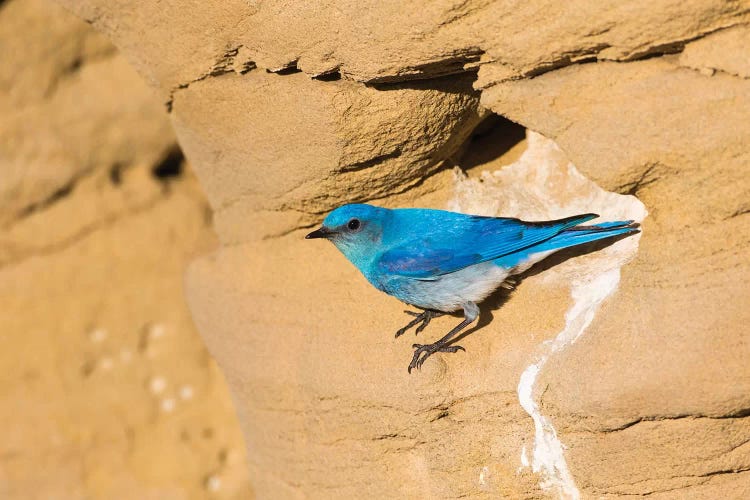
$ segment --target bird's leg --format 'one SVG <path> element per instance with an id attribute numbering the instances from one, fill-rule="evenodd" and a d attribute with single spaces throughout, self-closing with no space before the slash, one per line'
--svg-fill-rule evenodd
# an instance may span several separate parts
<path id="1" fill-rule="evenodd" d="M 413 368 L 420 368 L 427 358 L 436 352 L 447 352 L 454 353 L 460 350 L 465 350 L 460 346 L 451 346 L 447 345 L 453 337 L 455 337 L 458 333 L 469 325 L 473 320 L 465 319 L 442 338 L 435 343 L 426 345 L 420 344 L 413 344 L 414 352 L 413 358 L 408 367 L 409 374 Z"/>
<path id="2" fill-rule="evenodd" d="M 478 306 L 472 302 L 468 302 L 463 306 L 464 312 L 464 320 L 447 334 L 435 343 L 426 345 L 418 344 L 413 345 L 415 350 L 413 358 L 408 367 L 409 374 L 413 368 L 420 368 L 427 358 L 436 352 L 449 352 L 454 353 L 460 350 L 465 350 L 460 346 L 456 346 L 448 345 L 453 338 L 464 329 L 477 319 L 479 312 Z"/>
<path id="3" fill-rule="evenodd" d="M 396 339 L 415 325 L 421 322 L 415 331 L 415 335 L 423 330 L 430 322 L 433 318 L 441 316 L 448 313 L 426 309 L 423 312 L 405 311 L 404 312 L 416 318 L 411 321 L 404 327 L 398 330 L 395 335 Z"/>
<path id="4" fill-rule="evenodd" d="M 422 324 L 417 327 L 415 331 L 415 335 L 417 335 L 429 325 L 431 319 L 442 316 L 448 314 L 442 311 L 430 310 L 425 310 L 424 314 L 425 314 L 424 320 L 423 320 Z"/>

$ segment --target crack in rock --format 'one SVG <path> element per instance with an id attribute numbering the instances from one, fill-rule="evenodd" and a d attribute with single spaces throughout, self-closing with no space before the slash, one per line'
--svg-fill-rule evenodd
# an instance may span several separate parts
<path id="1" fill-rule="evenodd" d="M 31 258 L 36 257 L 52 255 L 63 251 L 96 232 L 107 228 L 125 218 L 146 212 L 153 208 L 158 204 L 167 199 L 161 195 L 156 195 L 145 202 L 121 212 L 116 213 L 98 220 L 90 224 L 79 229 L 72 234 L 60 240 L 45 246 L 35 248 L 22 251 L 22 255 L 2 261 L 0 261 L 0 269 L 10 266 L 18 265 Z"/>
<path id="2" fill-rule="evenodd" d="M 178 85 L 174 87 L 169 91 L 168 98 L 165 104 L 168 114 L 172 111 L 176 93 L 181 90 L 189 88 L 192 84 L 209 78 L 231 73 L 244 74 L 258 67 L 255 62 L 249 59 L 239 57 L 243 44 L 226 51 L 213 65 L 208 71 L 189 81 Z"/>
<path id="3" fill-rule="evenodd" d="M 750 408 L 741 408 L 725 414 L 714 415 L 704 414 L 694 414 L 664 415 L 653 415 L 640 417 L 616 427 L 611 427 L 597 431 L 604 433 L 620 432 L 644 422 L 649 422 L 670 421 L 688 419 L 709 419 L 714 420 L 750 418 Z"/>

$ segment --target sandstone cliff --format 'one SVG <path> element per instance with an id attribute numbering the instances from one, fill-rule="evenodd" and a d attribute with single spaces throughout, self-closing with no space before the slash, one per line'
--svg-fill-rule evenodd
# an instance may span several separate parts
<path id="1" fill-rule="evenodd" d="M 638 494 L 660 497 L 739 497 L 750 488 L 750 398 L 748 281 L 750 124 L 750 2 L 695 0 L 621 3 L 441 1 L 411 5 L 400 2 L 197 2 L 161 1 L 63 0 L 63 4 L 108 36 L 159 95 L 211 205 L 220 248 L 190 266 L 186 292 L 197 327 L 229 383 L 246 438 L 253 487 L 262 498 L 403 497 L 603 497 Z M 599 207 L 638 215 L 644 229 L 636 247 L 574 257 L 544 272 L 531 272 L 515 293 L 485 305 L 483 326 L 462 341 L 468 352 L 430 360 L 419 374 L 406 375 L 410 341 L 390 337 L 402 323 L 401 304 L 374 291 L 335 250 L 300 239 L 328 210 L 345 201 L 513 211 L 523 216 L 573 209 L 584 198 Z M 429 336 L 455 320 L 443 317 L 424 332 Z M 497 137 L 523 137 L 523 128 L 531 130 L 528 143 Z M 549 175 L 541 176 L 534 162 L 549 164 Z"/>
<path id="2" fill-rule="evenodd" d="M 250 490 L 240 431 L 224 381 L 193 328 L 183 297 L 182 273 L 190 259 L 217 246 L 206 201 L 178 148 L 163 106 L 111 43 L 85 23 L 53 3 L 40 0 L 10 0 L 0 4 L 0 302 L 0 374 L 0 418 L 4 431 L 0 446 L 0 498 L 14 500 L 146 498 L 161 499 L 248 498 Z"/>

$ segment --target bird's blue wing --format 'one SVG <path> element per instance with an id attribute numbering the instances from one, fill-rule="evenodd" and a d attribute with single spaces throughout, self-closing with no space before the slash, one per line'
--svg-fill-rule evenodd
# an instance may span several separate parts
<path id="1" fill-rule="evenodd" d="M 597 214 L 585 214 L 563 219 L 544 222 L 525 222 L 517 219 L 468 216 L 446 219 L 442 221 L 433 219 L 427 223 L 417 220 L 413 229 L 415 237 L 389 249 L 380 256 L 377 265 L 380 272 L 420 279 L 430 279 L 459 270 L 468 266 L 487 261 L 531 247 L 549 239 L 566 229 L 597 217 Z"/>
<path id="2" fill-rule="evenodd" d="M 379 271 L 391 274 L 420 279 L 427 279 L 454 271 L 482 261 L 482 256 L 477 253 L 461 253 L 456 250 L 447 248 L 428 248 L 423 245 L 403 246 L 392 249 L 383 254 L 378 263 Z"/>

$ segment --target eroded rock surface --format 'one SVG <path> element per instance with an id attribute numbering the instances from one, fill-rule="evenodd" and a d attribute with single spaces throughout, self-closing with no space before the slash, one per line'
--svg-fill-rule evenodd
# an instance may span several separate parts
<path id="1" fill-rule="evenodd" d="M 157 98 L 106 38 L 56 4 L 38 0 L 10 0 L 0 4 L 0 296 L 0 423 L 5 430 L 0 447 L 0 497 L 7 500 L 144 498 L 148 499 L 251 498 L 242 437 L 224 380 L 195 331 L 183 297 L 182 273 L 189 260 L 216 247 L 207 202 L 178 148 L 169 121 Z"/>
<path id="2" fill-rule="evenodd" d="M 400 305 L 372 289 L 334 250 L 301 240 L 302 230 L 339 202 L 369 199 L 388 205 L 444 206 L 453 195 L 452 166 L 494 170 L 512 162 L 480 138 L 466 140 L 490 111 L 554 140 L 576 168 L 606 190 L 637 196 L 648 210 L 637 256 L 623 268 L 618 289 L 599 307 L 584 336 L 543 365 L 533 398 L 556 431 L 578 493 L 585 497 L 625 495 L 739 497 L 748 486 L 749 305 L 748 293 L 750 93 L 747 71 L 749 2 L 689 1 L 629 2 L 615 7 L 598 2 L 435 2 L 428 4 L 339 2 L 206 2 L 146 1 L 136 9 L 125 1 L 69 0 L 62 2 L 111 38 L 156 90 L 169 110 L 181 143 L 210 199 L 222 248 L 196 262 L 188 276 L 188 297 L 201 333 L 231 385 L 248 442 L 253 484 L 263 497 L 539 497 L 557 491 L 540 489 L 540 478 L 522 463 L 532 453 L 534 425 L 516 397 L 519 378 L 538 353 L 538 345 L 560 333 L 572 301 L 569 288 L 531 275 L 500 308 L 484 307 L 495 320 L 461 341 L 468 353 L 438 358 L 418 374 L 407 377 L 408 342 L 394 342 L 389 333 L 400 326 Z M 443 317 L 426 331 L 430 336 L 453 320 Z"/>

